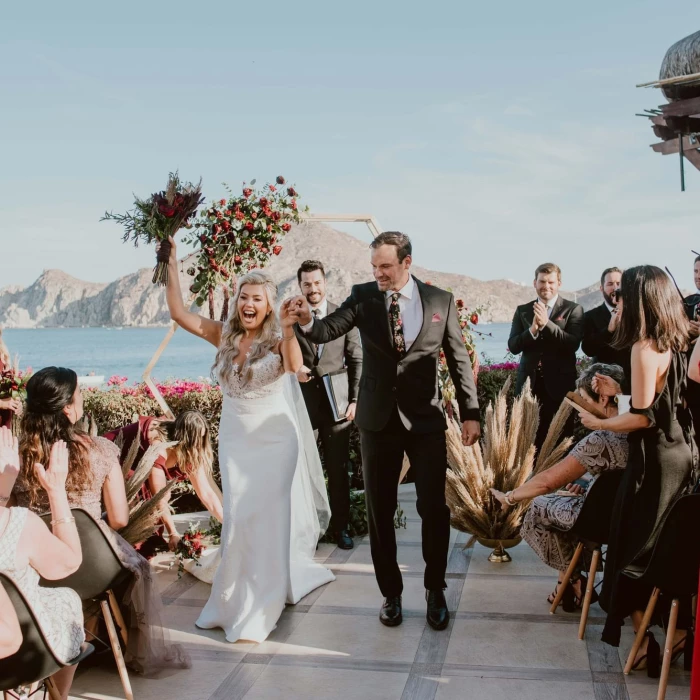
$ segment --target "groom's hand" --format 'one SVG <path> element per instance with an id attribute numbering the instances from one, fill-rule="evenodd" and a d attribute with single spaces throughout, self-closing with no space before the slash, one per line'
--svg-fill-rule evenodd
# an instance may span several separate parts
<path id="1" fill-rule="evenodd" d="M 308 302 L 304 296 L 300 295 L 289 299 L 284 303 L 290 305 L 288 306 L 290 314 L 295 317 L 300 326 L 304 326 L 308 324 L 312 321 L 313 316 Z"/>
<path id="2" fill-rule="evenodd" d="M 479 421 L 471 420 L 467 420 L 462 423 L 462 441 L 464 446 L 470 446 L 476 443 L 480 436 L 480 425 Z"/>

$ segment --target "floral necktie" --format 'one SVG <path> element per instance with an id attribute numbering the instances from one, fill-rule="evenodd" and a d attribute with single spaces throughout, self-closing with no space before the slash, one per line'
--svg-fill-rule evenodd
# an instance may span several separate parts
<path id="1" fill-rule="evenodd" d="M 400 296 L 398 292 L 392 293 L 389 309 L 389 316 L 393 340 L 394 348 L 399 356 L 402 357 L 406 354 L 406 347 L 401 318 L 399 305 L 398 301 Z"/>

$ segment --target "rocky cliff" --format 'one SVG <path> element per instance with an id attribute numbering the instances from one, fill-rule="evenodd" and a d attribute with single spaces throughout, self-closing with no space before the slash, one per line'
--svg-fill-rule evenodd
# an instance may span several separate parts
<path id="1" fill-rule="evenodd" d="M 47 270 L 28 288 L 10 287 L 0 290 L 0 326 L 10 328 L 104 326 L 142 326 L 167 324 L 168 318 L 164 290 L 151 284 L 152 270 L 144 269 L 107 284 L 91 283 L 76 279 L 58 270 Z M 294 228 L 285 238 L 282 254 L 273 260 L 269 270 L 279 285 L 281 298 L 297 292 L 296 271 L 300 262 L 306 259 L 319 259 L 326 267 L 331 301 L 340 302 L 345 298 L 352 285 L 370 280 L 368 241 L 358 239 L 317 222 L 308 222 Z M 434 271 L 414 265 L 413 271 L 418 278 L 454 292 L 455 296 L 464 299 L 469 307 L 489 306 L 482 319 L 494 322 L 510 322 L 515 306 L 533 299 L 533 287 L 505 280 L 483 281 L 461 275 Z M 600 303 L 599 285 L 595 284 L 577 293 L 577 299 L 587 309 Z M 183 289 L 187 289 L 191 279 L 182 274 Z M 573 293 L 561 292 L 568 298 L 573 298 Z"/>

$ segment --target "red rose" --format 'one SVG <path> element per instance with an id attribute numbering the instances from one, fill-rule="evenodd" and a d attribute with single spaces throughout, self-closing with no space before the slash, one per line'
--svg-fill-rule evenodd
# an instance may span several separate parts
<path id="1" fill-rule="evenodd" d="M 222 223 L 222 226 L 225 231 L 228 231 L 231 227 L 231 225 L 229 221 L 228 220 L 224 220 Z"/>
<path id="2" fill-rule="evenodd" d="M 229 209 L 225 209 L 227 210 L 224 210 L 224 215 L 228 217 L 230 217 L 232 213 Z"/>
<path id="3" fill-rule="evenodd" d="M 246 199 L 247 198 L 252 194 L 252 189 L 250 188 L 244 188 L 243 191 L 243 195 Z"/>
<path id="4" fill-rule="evenodd" d="M 219 202 L 220 206 L 224 206 L 226 205 L 226 201 L 225 199 L 221 199 Z"/>
<path id="5" fill-rule="evenodd" d="M 272 215 L 272 211 L 270 207 L 269 206 L 264 208 L 263 213 L 266 215 L 264 216 L 271 217 Z"/>
<path id="6" fill-rule="evenodd" d="M 258 216 L 256 212 L 252 212 L 251 214 L 251 218 L 255 220 L 257 217 Z"/>
<path id="7" fill-rule="evenodd" d="M 277 176 L 276 180 L 277 184 L 281 185 L 285 184 L 285 179 L 284 177 L 280 175 L 281 176 Z"/>
<path id="8" fill-rule="evenodd" d="M 293 199 L 291 202 L 290 206 L 293 210 L 297 210 L 297 204 L 296 200 Z"/>
<path id="9" fill-rule="evenodd" d="M 214 224 L 213 230 L 215 234 L 219 234 L 222 230 L 222 228 L 220 225 L 216 224 L 215 226 Z"/>
<path id="10" fill-rule="evenodd" d="M 285 232 L 287 232 L 291 229 L 291 225 L 288 223 L 284 223 L 282 226 L 282 230 Z"/>
<path id="11" fill-rule="evenodd" d="M 287 192 L 288 196 L 293 197 L 297 196 L 297 193 L 293 187 L 289 187 L 287 190 Z"/>
<path id="12" fill-rule="evenodd" d="M 269 190 L 273 192 L 276 192 L 276 187 L 273 185 L 269 185 Z"/>
<path id="13" fill-rule="evenodd" d="M 240 209 L 237 209 L 235 213 L 235 218 L 240 221 L 244 219 L 244 215 Z"/>
<path id="14" fill-rule="evenodd" d="M 207 237 L 203 234 L 199 236 L 199 239 L 202 244 L 206 243 Z"/>
<path id="15" fill-rule="evenodd" d="M 158 208 L 160 213 L 164 215 L 167 218 L 171 218 L 175 215 L 176 211 L 175 207 L 171 206 L 167 204 L 160 204 Z"/>
<path id="16" fill-rule="evenodd" d="M 254 227 L 253 223 L 251 222 L 247 222 L 245 225 L 245 229 L 249 231 L 252 231 Z"/>
<path id="17" fill-rule="evenodd" d="M 216 218 L 220 220 L 221 219 L 225 218 L 224 217 L 223 213 L 221 211 L 217 211 L 216 214 Z"/>
<path id="18" fill-rule="evenodd" d="M 456 300 L 456 305 L 458 309 L 462 309 L 464 307 L 464 303 L 463 300 L 459 299 Z"/>
<path id="19" fill-rule="evenodd" d="M 277 256 L 278 255 L 280 254 L 283 248 L 283 247 L 279 245 L 275 245 L 273 249 L 273 254 Z"/>
<path id="20" fill-rule="evenodd" d="M 272 226 L 270 225 L 268 225 L 266 229 L 269 234 L 272 230 Z"/>
<path id="21" fill-rule="evenodd" d="M 272 219 L 276 222 L 277 222 L 281 219 L 281 215 L 280 212 L 276 211 L 274 211 L 271 216 Z"/>
<path id="22" fill-rule="evenodd" d="M 237 255 L 234 258 L 234 262 L 236 265 L 240 265 L 242 263 L 242 259 L 241 256 Z"/>
<path id="23" fill-rule="evenodd" d="M 267 198 L 263 197 L 261 197 L 259 201 L 260 206 L 264 208 L 265 207 L 268 205 L 269 201 Z"/>
<path id="24" fill-rule="evenodd" d="M 472 325 L 477 325 L 479 320 L 479 317 L 477 313 L 473 313 L 470 318 L 470 321 Z"/>

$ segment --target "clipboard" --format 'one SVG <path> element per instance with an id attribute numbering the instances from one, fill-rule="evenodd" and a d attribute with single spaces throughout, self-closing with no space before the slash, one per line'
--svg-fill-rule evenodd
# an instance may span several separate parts
<path id="1" fill-rule="evenodd" d="M 346 420 L 346 416 L 349 405 L 349 383 L 346 369 L 342 369 L 322 376 L 322 379 L 333 415 L 334 422 L 342 422 Z"/>
<path id="2" fill-rule="evenodd" d="M 579 394 L 574 392 L 567 392 L 566 396 L 564 400 L 567 402 L 579 413 L 584 410 L 601 419 L 609 418 L 597 405 L 586 399 Z"/>

